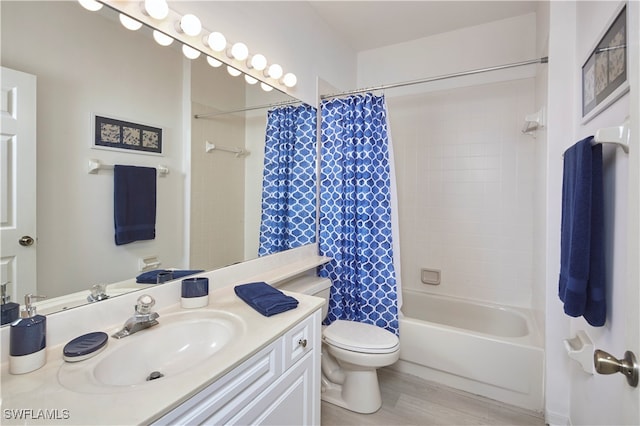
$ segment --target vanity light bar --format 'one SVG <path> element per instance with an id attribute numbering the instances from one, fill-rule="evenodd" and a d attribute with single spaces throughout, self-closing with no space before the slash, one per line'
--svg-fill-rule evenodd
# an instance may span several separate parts
<path id="1" fill-rule="evenodd" d="M 243 72 L 248 76 L 247 81 L 255 84 L 254 80 L 260 81 L 263 89 L 268 92 L 278 84 L 285 94 L 297 85 L 297 77 L 292 73 L 285 73 L 280 64 L 269 64 L 263 54 L 251 54 L 247 46 L 240 42 L 230 43 L 220 32 L 211 32 L 204 28 L 198 18 L 191 14 L 181 15 L 170 8 L 165 0 L 128 1 L 116 0 L 78 0 L 82 6 L 92 11 L 99 5 L 105 5 L 121 14 L 150 27 L 157 32 L 182 43 L 189 54 L 188 58 L 193 59 L 198 56 L 193 54 L 193 50 L 203 53 L 206 57 L 216 61 L 229 63 L 231 67 Z M 156 7 L 159 11 L 151 8 Z"/>

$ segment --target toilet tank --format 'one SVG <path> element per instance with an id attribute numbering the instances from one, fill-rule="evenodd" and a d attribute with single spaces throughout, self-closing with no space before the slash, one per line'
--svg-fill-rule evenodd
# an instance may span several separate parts
<path id="1" fill-rule="evenodd" d="M 331 282 L 328 278 L 324 278 L 313 276 L 301 276 L 277 285 L 277 289 L 311 295 L 325 299 L 325 303 L 322 308 L 322 318 L 324 319 L 328 311 L 328 305 L 330 292 Z"/>

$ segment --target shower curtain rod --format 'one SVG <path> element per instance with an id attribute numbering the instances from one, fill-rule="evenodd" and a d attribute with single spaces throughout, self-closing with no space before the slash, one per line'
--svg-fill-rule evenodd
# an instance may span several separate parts
<path id="1" fill-rule="evenodd" d="M 372 87 L 359 89 L 321 96 L 321 100 L 329 99 L 356 94 L 380 90 L 396 88 L 407 86 L 432 82 L 451 78 L 477 74 L 487 72 L 505 69 L 534 64 L 543 63 L 541 64 L 548 63 L 548 57 L 541 57 L 541 58 L 520 62 L 478 69 L 443 75 L 404 82 L 394 83 Z"/>
<path id="2" fill-rule="evenodd" d="M 194 117 L 196 119 L 205 118 L 209 118 L 217 116 L 241 112 L 249 111 L 268 108 L 282 106 L 290 105 L 303 102 L 299 100 L 291 100 L 277 103 L 242 108 L 234 110 L 217 112 L 202 114 L 195 114 Z"/>

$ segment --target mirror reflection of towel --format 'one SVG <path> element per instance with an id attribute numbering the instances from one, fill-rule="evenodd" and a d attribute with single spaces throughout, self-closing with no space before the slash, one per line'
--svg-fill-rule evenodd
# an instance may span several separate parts
<path id="1" fill-rule="evenodd" d="M 158 269 L 156 270 L 148 271 L 141 274 L 136 277 L 136 282 L 146 284 L 157 284 L 157 277 L 159 273 L 167 272 L 171 272 L 173 276 L 172 280 L 173 279 L 177 279 L 203 272 L 205 270 L 174 270 Z"/>
<path id="2" fill-rule="evenodd" d="M 156 203 L 156 168 L 114 165 L 114 208 L 115 242 L 117 246 L 141 240 L 155 239 Z"/>

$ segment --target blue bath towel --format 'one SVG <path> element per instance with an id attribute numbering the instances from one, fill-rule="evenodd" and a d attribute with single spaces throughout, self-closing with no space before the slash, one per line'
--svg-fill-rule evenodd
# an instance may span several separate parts
<path id="1" fill-rule="evenodd" d="M 155 239 L 156 203 L 156 169 L 152 168 L 131 166 L 115 165 L 114 170 L 114 208 L 115 242 L 117 246 L 141 240 Z"/>
<path id="2" fill-rule="evenodd" d="M 562 195 L 561 250 L 561 263 L 559 283 L 559 297 L 564 303 L 564 312 L 571 317 L 583 316 L 591 326 L 603 326 L 606 318 L 604 247 L 604 217 L 602 144 L 592 144 L 593 136 L 580 141 L 568 149 L 564 155 L 563 189 Z"/>
<path id="3" fill-rule="evenodd" d="M 203 272 L 205 270 L 172 270 L 158 269 L 156 270 L 148 271 L 141 274 L 136 277 L 136 282 L 146 284 L 157 284 L 157 277 L 159 273 L 167 272 L 171 271 L 173 275 L 173 279 L 177 279 Z"/>
<path id="4" fill-rule="evenodd" d="M 238 285 L 234 288 L 236 295 L 242 299 L 246 303 L 263 315 L 268 317 L 297 307 L 298 302 L 295 298 L 286 295 L 279 290 L 263 282 L 255 282 L 246 284 Z"/>

